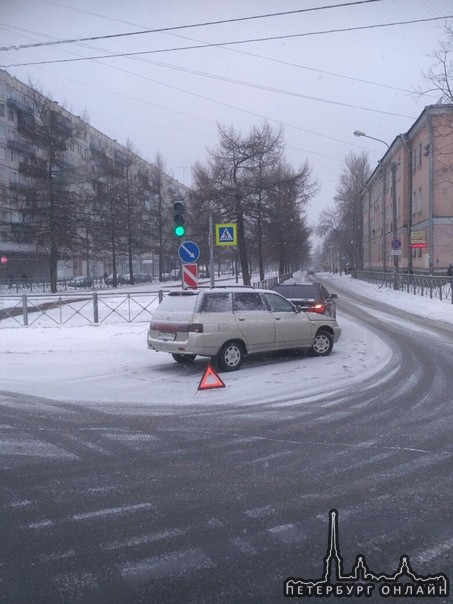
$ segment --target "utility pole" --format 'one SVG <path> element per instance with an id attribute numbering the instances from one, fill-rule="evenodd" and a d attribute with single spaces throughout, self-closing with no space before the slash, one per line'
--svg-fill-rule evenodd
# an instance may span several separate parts
<path id="1" fill-rule="evenodd" d="M 209 270 L 210 276 L 210 287 L 213 288 L 215 287 L 214 263 L 214 248 L 213 227 L 213 223 L 212 214 L 209 217 L 209 229 L 208 240 L 209 244 L 210 262 L 210 266 Z"/>

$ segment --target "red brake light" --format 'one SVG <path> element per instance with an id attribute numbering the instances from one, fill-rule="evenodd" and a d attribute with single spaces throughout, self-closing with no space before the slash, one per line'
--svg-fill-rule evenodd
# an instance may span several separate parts
<path id="1" fill-rule="evenodd" d="M 310 308 L 310 312 L 323 313 L 325 312 L 325 305 L 323 304 L 315 304 L 314 306 Z"/>

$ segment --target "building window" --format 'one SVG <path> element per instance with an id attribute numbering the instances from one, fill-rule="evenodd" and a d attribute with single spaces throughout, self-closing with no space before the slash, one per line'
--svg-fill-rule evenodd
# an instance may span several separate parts
<path id="1" fill-rule="evenodd" d="M 422 189 L 420 186 L 418 190 L 414 190 L 413 195 L 413 199 L 412 214 L 423 211 L 422 210 Z"/>
<path id="2" fill-rule="evenodd" d="M 5 117 L 6 113 L 5 112 L 5 105 L 4 103 L 0 103 L 0 117 Z"/>

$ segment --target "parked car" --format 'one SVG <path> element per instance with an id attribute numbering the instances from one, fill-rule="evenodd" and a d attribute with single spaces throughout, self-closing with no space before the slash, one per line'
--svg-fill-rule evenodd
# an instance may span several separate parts
<path id="1" fill-rule="evenodd" d="M 91 288 L 93 284 L 93 279 L 92 281 L 91 277 L 85 276 L 78 276 L 69 281 L 68 281 L 67 285 L 70 287 L 83 288 Z"/>
<path id="2" fill-rule="evenodd" d="M 131 282 L 131 277 L 130 273 L 125 273 L 127 274 L 119 274 L 117 277 L 117 279 L 118 283 L 123 284 L 130 284 Z"/>
<path id="3" fill-rule="evenodd" d="M 111 274 L 106 277 L 105 276 L 104 283 L 107 285 L 113 285 L 113 274 Z M 117 276 L 116 280 L 117 284 L 122 284 L 126 282 L 125 280 L 125 276 L 123 275 L 118 273 Z"/>
<path id="4" fill-rule="evenodd" d="M 273 290 L 279 293 L 306 312 L 311 312 L 328 315 L 334 318 L 336 317 L 336 304 L 337 294 L 328 292 L 322 284 L 318 283 L 283 282 L 274 286 Z"/>
<path id="5" fill-rule="evenodd" d="M 183 363 L 193 361 L 197 355 L 210 357 L 225 372 L 239 369 L 247 354 L 294 349 L 305 349 L 318 356 L 328 355 L 342 332 L 334 318 L 323 315 L 307 314 L 276 292 L 268 290 L 256 290 L 252 288 L 226 287 L 206 290 L 180 290 L 170 292 L 163 300 L 155 312 L 147 336 L 148 349 L 170 353 L 177 362 Z"/>
<path id="6" fill-rule="evenodd" d="M 139 273 L 135 275 L 134 276 L 134 281 L 137 283 L 151 283 L 152 281 L 152 277 L 150 274 L 146 273 Z"/>
<path id="7" fill-rule="evenodd" d="M 172 269 L 170 272 L 165 274 L 165 279 L 168 280 L 177 280 L 181 278 L 181 273 L 180 269 Z"/>

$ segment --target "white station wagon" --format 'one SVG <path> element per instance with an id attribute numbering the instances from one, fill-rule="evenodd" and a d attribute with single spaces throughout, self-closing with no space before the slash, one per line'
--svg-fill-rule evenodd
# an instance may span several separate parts
<path id="1" fill-rule="evenodd" d="M 148 348 L 171 353 L 175 361 L 182 363 L 193 361 L 197 355 L 210 357 L 219 368 L 225 371 L 238 370 L 247 354 L 293 349 L 305 349 L 318 356 L 328 355 L 342 332 L 334 318 L 319 314 L 303 312 L 281 295 L 272 291 L 238 287 L 227 287 L 202 290 L 181 290 L 169 292 L 154 313 L 147 336 Z"/>

